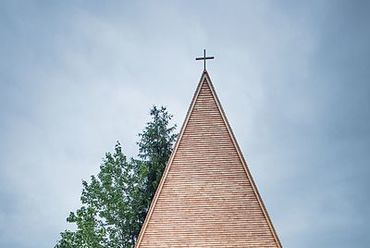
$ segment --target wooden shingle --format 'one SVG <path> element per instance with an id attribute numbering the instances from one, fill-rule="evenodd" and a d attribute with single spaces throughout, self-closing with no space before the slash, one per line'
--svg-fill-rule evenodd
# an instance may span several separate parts
<path id="1" fill-rule="evenodd" d="M 208 73 L 204 71 L 192 101 L 173 153 L 168 163 L 151 205 L 137 242 L 136 248 L 181 247 L 199 248 L 204 247 L 241 247 L 278 248 L 282 247 L 253 180 L 215 92 Z"/>

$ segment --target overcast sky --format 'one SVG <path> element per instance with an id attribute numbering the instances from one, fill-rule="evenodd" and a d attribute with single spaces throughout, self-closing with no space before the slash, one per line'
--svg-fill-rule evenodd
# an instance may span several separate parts
<path id="1" fill-rule="evenodd" d="M 284 247 L 316 248 L 369 247 L 370 195 L 370 44 L 370 7 L 367 1 L 210 1 L 5 1 L 0 4 L 0 247 L 31 248 L 53 247 L 62 231 L 70 227 L 65 220 L 69 212 L 78 208 L 82 180 L 97 172 L 105 152 L 112 151 L 117 140 L 122 143 L 127 154 L 134 157 L 137 153 L 136 141 L 149 116 L 149 110 L 153 104 L 167 106 L 177 124 L 181 126 L 202 71 L 202 63 L 194 60 L 206 48 L 216 59 L 208 63 L 208 71 Z"/>

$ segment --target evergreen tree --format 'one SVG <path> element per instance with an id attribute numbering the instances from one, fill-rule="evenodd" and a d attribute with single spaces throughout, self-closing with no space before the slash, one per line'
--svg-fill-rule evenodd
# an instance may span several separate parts
<path id="1" fill-rule="evenodd" d="M 144 208 L 139 211 L 139 218 L 143 223 L 146 213 L 147 212 L 156 189 L 162 176 L 165 166 L 171 154 L 173 144 L 176 140 L 176 136 L 174 133 L 176 127 L 174 126 L 169 127 L 169 122 L 172 117 L 166 110 L 164 107 L 158 108 L 154 106 L 151 110 L 150 114 L 152 117 L 152 121 L 148 122 L 143 132 L 139 134 L 140 140 L 138 143 L 139 147 L 139 158 L 141 159 L 140 163 L 139 172 L 142 184 L 140 188 L 143 195 L 141 198 L 143 201 L 141 206 Z"/>
<path id="2" fill-rule="evenodd" d="M 76 231 L 67 230 L 61 233 L 61 238 L 55 246 L 57 248 L 114 248 L 119 247 L 130 248 L 134 246 L 149 207 L 151 201 L 160 180 L 176 139 L 175 126 L 170 125 L 171 116 L 164 107 L 159 108 L 155 106 L 150 110 L 151 120 L 140 134 L 138 159 L 127 159 L 123 152 L 120 143 L 116 144 L 113 154 L 107 153 L 98 174 L 90 177 L 90 182 L 84 181 L 81 199 L 82 206 L 77 210 L 69 215 L 67 222 L 76 224 Z"/>

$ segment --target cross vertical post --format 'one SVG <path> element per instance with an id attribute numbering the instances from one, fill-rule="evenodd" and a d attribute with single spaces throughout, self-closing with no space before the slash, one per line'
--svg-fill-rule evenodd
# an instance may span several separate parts
<path id="1" fill-rule="evenodd" d="M 195 59 L 198 60 L 203 60 L 204 67 L 204 71 L 206 71 L 206 60 L 210 59 L 214 59 L 213 55 L 212 57 L 207 57 L 206 54 L 206 49 L 204 49 L 203 56 L 204 57 L 199 57 Z"/>

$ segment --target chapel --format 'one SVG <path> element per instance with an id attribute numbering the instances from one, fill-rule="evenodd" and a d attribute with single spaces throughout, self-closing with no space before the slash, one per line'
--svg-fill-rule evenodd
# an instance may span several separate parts
<path id="1" fill-rule="evenodd" d="M 226 248 L 282 248 L 281 244 L 250 172 L 215 91 L 213 84 L 204 64 L 204 69 L 192 100 L 172 154 L 168 162 L 142 228 L 136 244 L 136 248 Z M 204 53 L 204 63 L 207 58 Z"/>

